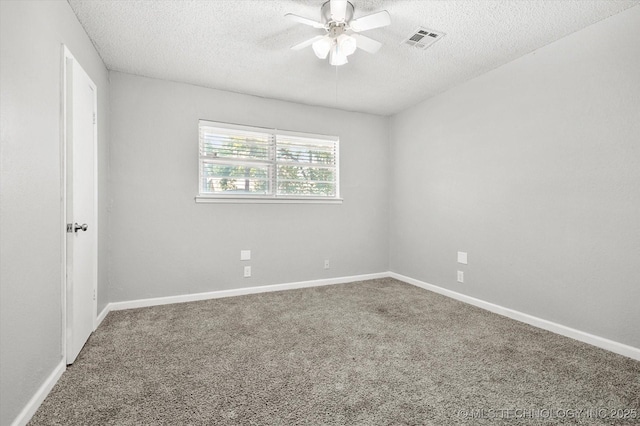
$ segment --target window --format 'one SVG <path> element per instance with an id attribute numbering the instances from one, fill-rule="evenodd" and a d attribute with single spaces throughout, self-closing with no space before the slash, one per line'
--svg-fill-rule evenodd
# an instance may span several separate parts
<path id="1" fill-rule="evenodd" d="M 338 157 L 339 139 L 335 137 L 259 128 L 199 120 L 199 195 L 195 200 L 199 202 L 217 202 L 245 200 L 255 202 L 289 201 L 300 202 L 339 202 L 339 164 Z"/>

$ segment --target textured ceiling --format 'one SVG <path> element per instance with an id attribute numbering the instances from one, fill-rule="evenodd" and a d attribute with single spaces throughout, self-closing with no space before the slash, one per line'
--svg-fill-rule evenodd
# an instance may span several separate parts
<path id="1" fill-rule="evenodd" d="M 390 115 L 616 13 L 638 4 L 640 0 L 557 0 L 505 1 L 355 0 L 355 18 L 383 9 L 390 11 L 392 23 L 389 27 L 368 31 L 364 34 L 385 43 L 375 56 L 360 50 L 350 57 L 347 65 L 336 68 L 315 57 L 311 48 L 291 52 L 290 46 L 324 32 L 284 19 L 288 12 L 319 20 L 322 0 L 277 0 L 145 1 L 68 0 L 109 69 L 129 73 L 271 98 L 384 115 Z M 446 36 L 425 51 L 400 44 L 419 26 L 443 32 Z"/>

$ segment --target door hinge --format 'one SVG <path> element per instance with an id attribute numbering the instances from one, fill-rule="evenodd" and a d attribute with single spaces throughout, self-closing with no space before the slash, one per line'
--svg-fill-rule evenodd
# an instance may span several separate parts
<path id="1" fill-rule="evenodd" d="M 93 116 L 93 124 L 96 124 L 96 114 L 94 111 Z"/>
<path id="2" fill-rule="evenodd" d="M 96 289 L 94 289 L 93 294 L 93 300 L 96 300 Z"/>

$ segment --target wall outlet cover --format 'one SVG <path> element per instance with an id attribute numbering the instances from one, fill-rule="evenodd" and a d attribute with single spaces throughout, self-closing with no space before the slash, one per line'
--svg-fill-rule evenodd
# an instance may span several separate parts
<path id="1" fill-rule="evenodd" d="M 245 266 L 244 269 L 244 278 L 251 277 L 251 266 Z"/>
<path id="2" fill-rule="evenodd" d="M 457 271 L 457 280 L 459 283 L 463 283 L 464 281 L 464 272 L 462 271 Z"/>
<path id="3" fill-rule="evenodd" d="M 457 252 L 457 262 L 463 264 L 467 264 L 467 252 L 459 252 L 461 251 Z"/>
<path id="4" fill-rule="evenodd" d="M 240 255 L 240 260 L 243 261 L 247 260 L 251 260 L 251 250 L 241 250 Z"/>

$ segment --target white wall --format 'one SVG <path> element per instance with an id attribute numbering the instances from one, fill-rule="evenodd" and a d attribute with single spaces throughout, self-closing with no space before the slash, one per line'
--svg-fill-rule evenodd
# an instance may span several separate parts
<path id="1" fill-rule="evenodd" d="M 640 347 L 640 189 L 640 7 L 635 7 L 560 40 L 395 116 L 391 122 L 392 178 L 390 221 L 390 265 L 391 271 L 632 346 Z M 469 266 L 456 264 L 457 250 L 469 252 Z M 465 284 L 455 283 L 457 269 L 465 271 Z"/>
<path id="2" fill-rule="evenodd" d="M 108 129 L 108 73 L 92 44 L 66 1 L 0 1 L 0 122 L 1 128 L 0 259 L 0 424 L 9 425 L 52 371 L 62 361 L 61 258 L 60 119 L 61 44 L 65 43 L 98 86 L 99 188 L 102 194 L 106 194 L 106 172 Z M 106 261 L 106 240 L 102 239 L 99 249 L 100 261 L 99 306 L 104 307 L 107 302 Z M 106 207 L 101 198 L 99 205 L 101 218 L 100 235 L 106 235 Z"/>
<path id="3" fill-rule="evenodd" d="M 121 301 L 379 272 L 388 270 L 388 118 L 302 105 L 111 72 L 111 130 L 110 295 L 111 301 Z M 198 190 L 198 119 L 202 119 L 340 136 L 341 192 L 345 202 L 341 205 L 295 204 L 196 204 L 194 200 Z M 252 261 L 243 263 L 239 260 L 240 249 L 252 249 Z M 242 276 L 244 264 L 252 266 L 253 278 L 246 279 Z M 331 259 L 331 269 L 323 270 L 324 259 Z"/>

